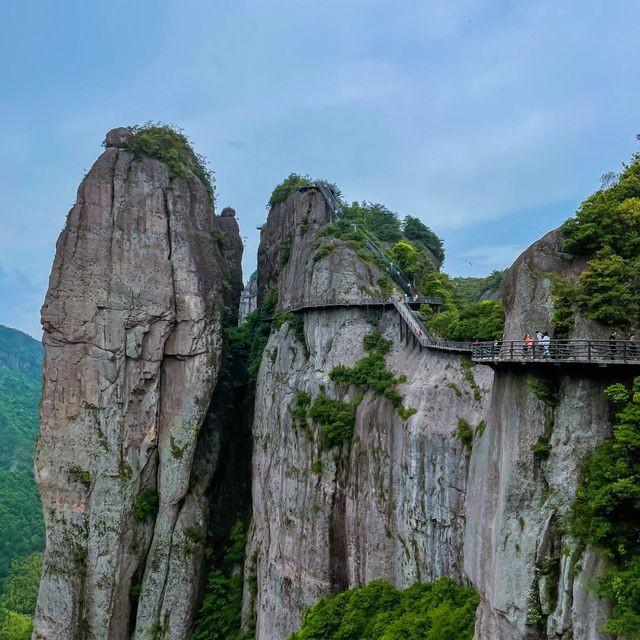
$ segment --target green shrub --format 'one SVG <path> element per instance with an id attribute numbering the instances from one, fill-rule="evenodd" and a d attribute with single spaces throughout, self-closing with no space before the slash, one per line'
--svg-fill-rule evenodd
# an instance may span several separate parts
<path id="1" fill-rule="evenodd" d="M 331 399 L 324 395 L 320 395 L 315 399 L 308 412 L 309 416 L 320 425 L 322 434 L 323 444 L 327 447 L 333 447 L 340 446 L 351 441 L 353 437 L 353 433 L 355 422 L 355 410 L 357 405 L 353 403 L 345 403 L 339 400 Z"/>
<path id="2" fill-rule="evenodd" d="M 552 447 L 550 443 L 549 438 L 544 436 L 540 436 L 535 444 L 533 444 L 530 448 L 534 456 L 534 458 L 542 460 L 548 458 L 550 454 Z"/>
<path id="3" fill-rule="evenodd" d="M 527 384 L 535 396 L 542 401 L 552 406 L 557 403 L 557 391 L 553 384 L 537 377 L 530 376 L 527 380 Z"/>
<path id="4" fill-rule="evenodd" d="M 289 636 L 289 640 L 409 640 L 413 639 L 438 640 L 471 640 L 474 634 L 475 612 L 479 602 L 478 594 L 472 589 L 459 587 L 450 578 L 441 578 L 430 584 L 417 583 L 403 591 L 399 591 L 384 581 L 376 580 L 362 587 L 349 590 L 322 600 L 307 610 L 303 617 L 301 630 Z"/>
<path id="5" fill-rule="evenodd" d="M 213 568 L 208 574 L 204 597 L 194 630 L 191 636 L 191 640 L 249 640 L 250 636 L 240 631 L 243 590 L 243 582 L 242 565 L 245 557 L 246 537 L 245 527 L 239 520 L 233 527 L 225 554 L 220 567 Z"/>
<path id="6" fill-rule="evenodd" d="M 480 401 L 482 396 L 480 388 L 476 382 L 472 372 L 475 365 L 472 360 L 466 357 L 462 357 L 460 361 L 461 371 L 465 380 L 470 387 L 473 393 L 474 400 Z"/>
<path id="7" fill-rule="evenodd" d="M 385 356 L 390 350 L 392 342 L 384 338 L 379 331 L 375 330 L 365 335 L 363 339 L 363 345 L 368 354 L 350 368 L 343 365 L 337 365 L 330 373 L 330 378 L 336 385 L 347 385 L 351 384 L 358 385 L 388 399 L 398 412 L 401 418 L 405 420 L 417 411 L 412 408 L 402 408 L 403 397 L 395 388 L 396 384 L 400 384 L 407 379 L 403 376 L 396 376 L 386 368 Z"/>
<path id="8" fill-rule="evenodd" d="M 192 150 L 191 144 L 184 134 L 179 130 L 161 123 L 146 123 L 145 125 L 132 127 L 134 134 L 128 144 L 128 149 L 138 158 L 145 156 L 161 160 L 168 166 L 170 177 L 186 180 L 193 174 L 203 183 L 211 200 L 212 205 L 215 201 L 215 186 L 213 174 L 207 167 L 206 160 Z"/>
<path id="9" fill-rule="evenodd" d="M 582 467 L 582 479 L 571 513 L 571 532 L 584 545 L 588 544 L 598 548 L 610 559 L 611 566 L 596 586 L 597 593 L 610 599 L 612 603 L 611 616 L 605 627 L 605 631 L 631 638 L 640 637 L 640 535 L 640 484 L 637 479 L 640 475 L 640 377 L 636 377 L 625 402 L 619 384 L 609 386 L 605 392 L 615 400 L 616 412 L 612 439 L 604 442 L 585 458 Z"/>
<path id="10" fill-rule="evenodd" d="M 210 238 L 213 244 L 219 248 L 220 250 L 224 249 L 227 240 L 226 236 L 224 232 L 217 228 L 213 228 L 210 232 Z"/>
<path id="11" fill-rule="evenodd" d="M 459 440 L 463 446 L 470 449 L 473 443 L 474 432 L 472 428 L 467 421 L 462 418 L 458 418 L 457 426 L 456 430 L 456 434 Z"/>
<path id="12" fill-rule="evenodd" d="M 311 469 L 312 472 L 317 475 L 321 475 L 322 474 L 323 466 L 322 461 L 321 459 L 317 459 L 312 462 Z"/>
<path id="13" fill-rule="evenodd" d="M 337 246 L 333 244 L 323 243 L 315 252 L 313 256 L 313 262 L 315 263 L 321 260 L 331 254 Z"/>
<path id="14" fill-rule="evenodd" d="M 68 476 L 71 481 L 80 483 L 87 489 L 89 489 L 91 485 L 91 478 L 89 472 L 79 466 L 75 466 L 69 469 Z"/>
<path id="15" fill-rule="evenodd" d="M 295 313 L 291 311 L 287 311 L 278 316 L 275 321 L 275 327 L 279 328 L 287 322 L 290 326 L 296 339 L 304 348 L 305 355 L 309 355 L 304 329 L 304 320 L 303 315 Z"/>
<path id="16" fill-rule="evenodd" d="M 144 521 L 148 519 L 154 518 L 157 513 L 159 505 L 159 497 L 157 491 L 154 489 L 148 489 L 138 496 L 134 504 L 133 513 L 134 517 L 139 521 Z"/>
<path id="17" fill-rule="evenodd" d="M 305 186 L 310 184 L 311 180 L 309 176 L 301 176 L 292 172 L 285 180 L 274 188 L 267 205 L 268 209 L 279 203 L 286 201 L 290 195 L 296 192 L 301 186 Z"/>

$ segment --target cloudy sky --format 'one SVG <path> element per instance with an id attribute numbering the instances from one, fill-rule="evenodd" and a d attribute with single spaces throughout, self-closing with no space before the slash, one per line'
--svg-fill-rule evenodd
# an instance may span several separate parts
<path id="1" fill-rule="evenodd" d="M 0 27 L 2 143 L 0 147 L 0 322 L 40 337 L 39 314 L 57 238 L 80 180 L 100 152 L 104 135 L 111 127 L 155 120 L 181 126 L 216 172 L 219 205 L 236 207 L 246 244 L 245 270 L 254 269 L 259 226 L 266 217 L 265 204 L 274 185 L 293 171 L 337 182 L 348 199 L 379 201 L 402 214 L 417 215 L 444 238 L 447 252 L 446 270 L 453 275 L 482 275 L 507 266 L 527 245 L 572 214 L 580 201 L 597 187 L 602 173 L 617 169 L 639 148 L 634 136 L 640 131 L 639 4 L 636 0 L 535 0 L 516 2 L 501 0 L 207 0 L 111 0 L 107 2 L 29 0 L 4 4 Z"/>

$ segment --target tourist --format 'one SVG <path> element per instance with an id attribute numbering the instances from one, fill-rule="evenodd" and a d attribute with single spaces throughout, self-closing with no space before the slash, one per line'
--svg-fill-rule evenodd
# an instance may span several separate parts
<path id="1" fill-rule="evenodd" d="M 526 333 L 524 337 L 524 344 L 525 342 L 524 352 L 525 356 L 529 353 L 531 352 L 533 345 L 533 341 L 531 337 L 530 337 L 528 333 Z"/>
<path id="2" fill-rule="evenodd" d="M 545 358 L 551 357 L 550 356 L 550 342 L 551 340 L 547 332 L 544 332 L 541 341 L 543 349 L 543 354 Z"/>
<path id="3" fill-rule="evenodd" d="M 611 359 L 614 360 L 616 359 L 617 346 L 616 345 L 617 337 L 617 333 L 614 329 L 610 335 L 609 339 L 610 353 Z"/>
<path id="4" fill-rule="evenodd" d="M 538 330 L 536 333 L 535 344 L 535 351 L 539 354 L 541 354 L 543 349 L 542 344 L 543 333 L 542 332 Z"/>

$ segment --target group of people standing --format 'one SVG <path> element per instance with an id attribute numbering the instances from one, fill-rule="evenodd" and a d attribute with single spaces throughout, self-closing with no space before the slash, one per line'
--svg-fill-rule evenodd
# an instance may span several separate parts
<path id="1" fill-rule="evenodd" d="M 527 332 L 524 337 L 524 346 L 523 350 L 525 356 L 529 355 L 540 354 L 544 357 L 550 357 L 550 347 L 551 339 L 547 332 L 536 331 L 534 339 Z"/>

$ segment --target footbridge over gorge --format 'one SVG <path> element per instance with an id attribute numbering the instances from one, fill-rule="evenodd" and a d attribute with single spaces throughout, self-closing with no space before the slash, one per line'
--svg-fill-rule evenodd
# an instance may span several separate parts
<path id="1" fill-rule="evenodd" d="M 398 314 L 401 339 L 417 348 L 443 351 L 467 355 L 472 361 L 494 367 L 517 364 L 533 366 L 553 365 L 558 366 L 593 365 L 597 366 L 622 365 L 640 367 L 640 341 L 620 340 L 590 340 L 586 339 L 552 340 L 545 344 L 498 340 L 490 342 L 457 342 L 440 339 L 429 331 L 414 309 L 425 303 L 437 312 L 443 302 L 436 296 L 425 297 L 418 296 L 410 280 L 395 263 L 379 246 L 366 230 L 359 228 L 356 222 L 350 222 L 351 226 L 361 232 L 366 241 L 367 247 L 379 260 L 400 288 L 404 291 L 404 295 L 395 295 L 387 299 L 366 297 L 348 299 L 337 301 L 312 301 L 288 310 L 298 312 L 355 307 L 364 308 L 394 308 Z M 332 189 L 327 184 L 318 183 L 301 187 L 300 192 L 314 189 L 321 193 L 329 210 L 332 222 L 343 218 L 343 211 Z"/>

